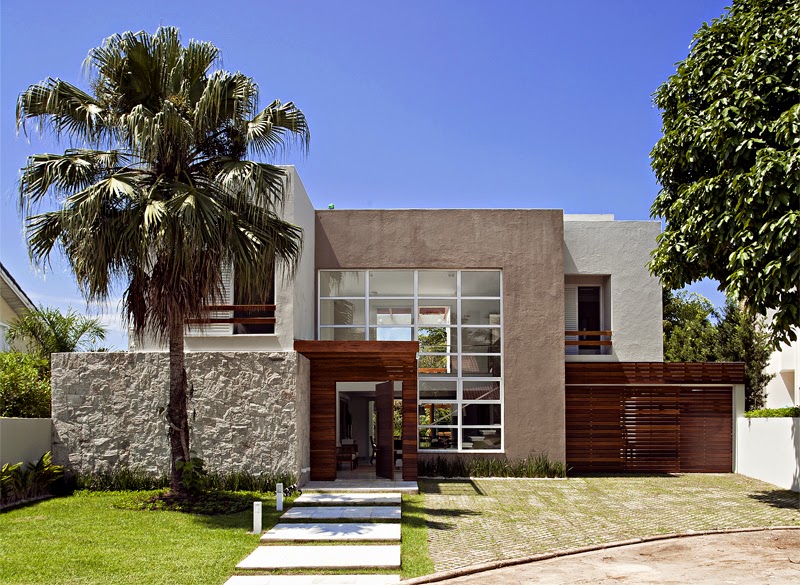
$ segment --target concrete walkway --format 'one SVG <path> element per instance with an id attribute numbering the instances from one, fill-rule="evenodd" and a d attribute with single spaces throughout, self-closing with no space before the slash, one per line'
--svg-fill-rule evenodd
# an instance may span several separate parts
<path id="1" fill-rule="evenodd" d="M 339 569 L 354 570 L 384 568 L 399 570 L 401 563 L 401 494 L 358 492 L 330 493 L 306 493 L 296 499 L 293 507 L 282 515 L 281 522 L 265 533 L 261 539 L 262 545 L 237 565 L 237 571 L 244 572 L 251 570 L 278 570 L 305 571 Z M 225 585 L 384 585 L 399 582 L 399 574 L 338 575 L 252 575 L 240 574 L 228 580 Z M 347 520 L 367 520 L 364 522 L 341 522 Z M 370 522 L 377 519 L 385 522 Z"/>
<path id="2" fill-rule="evenodd" d="M 730 585 L 797 585 L 800 581 L 800 530 L 775 530 L 684 537 L 631 545 L 560 557 L 502 568 L 445 580 L 437 579 L 442 585 L 559 585 L 620 584 L 631 585 L 698 584 L 714 583 Z M 422 582 L 428 579 L 422 578 L 410 582 Z"/>

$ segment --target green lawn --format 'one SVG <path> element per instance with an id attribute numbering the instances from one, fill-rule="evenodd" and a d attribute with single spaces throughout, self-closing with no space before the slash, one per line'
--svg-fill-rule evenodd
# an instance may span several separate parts
<path id="1" fill-rule="evenodd" d="M 132 497 L 130 492 L 77 492 L 72 496 L 48 500 L 0 514 L 0 582 L 4 585 L 62 585 L 114 584 L 159 585 L 222 584 L 235 572 L 235 565 L 259 545 L 259 537 L 245 533 L 251 528 L 252 516 L 250 511 L 230 515 L 210 516 L 164 511 L 137 511 L 113 507 Z M 429 553 L 423 496 L 403 496 L 402 576 L 406 578 L 430 573 L 434 569 Z M 274 511 L 274 496 L 263 494 L 264 530 L 277 522 L 279 514 Z"/>
<path id="2" fill-rule="evenodd" d="M 231 575 L 236 564 L 258 545 L 258 536 L 245 534 L 252 526 L 252 512 L 213 517 L 165 511 L 134 511 L 111 507 L 130 495 L 125 492 L 76 492 L 73 496 L 48 500 L 0 514 L 0 583 L 7 585 L 56 585 L 113 584 L 160 585 L 221 584 Z M 264 495 L 264 526 L 268 527 L 276 522 L 274 496 Z"/>

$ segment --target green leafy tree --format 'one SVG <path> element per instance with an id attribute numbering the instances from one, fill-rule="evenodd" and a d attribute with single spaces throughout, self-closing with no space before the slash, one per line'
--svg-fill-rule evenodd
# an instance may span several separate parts
<path id="1" fill-rule="evenodd" d="M 62 80 L 50 78 L 29 88 L 18 97 L 17 124 L 22 130 L 31 119 L 74 146 L 62 153 L 32 155 L 23 169 L 20 184 L 21 206 L 27 216 L 27 239 L 32 258 L 44 265 L 55 248 L 63 251 L 85 297 L 90 301 L 107 300 L 117 284 L 122 288 L 124 312 L 136 335 L 152 334 L 169 348 L 169 396 L 167 414 L 171 455 L 171 489 L 181 492 L 181 464 L 190 460 L 187 381 L 184 366 L 184 326 L 188 319 L 203 319 L 220 293 L 223 267 L 232 266 L 238 282 L 249 290 L 269 291 L 274 261 L 287 275 L 293 271 L 301 253 L 302 230 L 278 216 L 287 181 L 283 168 L 247 157 L 275 157 L 295 140 L 307 149 L 309 133 L 304 114 L 291 103 L 274 102 L 260 110 L 258 86 L 249 76 L 217 69 L 220 50 L 209 42 L 191 41 L 184 47 L 176 28 L 160 28 L 153 34 L 128 32 L 112 36 L 90 51 L 85 64 L 90 76 L 90 93 Z M 35 208 L 49 197 L 56 205 L 54 210 L 36 213 Z"/>
<path id="2" fill-rule="evenodd" d="M 1 352 L 0 357 L 0 417 L 45 418 L 49 417 L 51 412 L 51 389 L 48 363 L 46 359 L 34 355 L 15 352 Z"/>
<path id="3" fill-rule="evenodd" d="M 664 321 L 664 360 L 668 362 L 695 362 L 714 361 L 716 348 L 716 329 L 711 319 L 715 316 L 715 310 L 711 302 L 701 295 L 682 290 L 675 293 L 667 288 L 663 290 Z"/>
<path id="4" fill-rule="evenodd" d="M 755 316 L 739 303 L 732 299 L 728 299 L 717 327 L 717 343 L 716 352 L 718 361 L 745 362 L 745 407 L 747 411 L 763 408 L 765 401 L 765 392 L 767 384 L 775 376 L 765 372 L 772 350 L 770 339 L 762 318 Z"/>
<path id="5" fill-rule="evenodd" d="M 670 288 L 679 288 L 707 276 L 718 280 L 729 296 L 745 299 L 750 310 L 765 316 L 770 309 L 775 311 L 771 324 L 776 342 L 797 339 L 796 327 L 800 321 L 800 198 L 800 28 L 800 0 L 734 0 L 728 13 L 704 26 L 695 34 L 688 57 L 677 66 L 677 71 L 655 92 L 655 103 L 662 112 L 663 136 L 651 151 L 651 164 L 661 188 L 650 212 L 667 220 L 649 267 Z"/>
<path id="6" fill-rule="evenodd" d="M 64 313 L 54 308 L 40 307 L 13 320 L 10 324 L 6 336 L 9 343 L 20 341 L 25 343 L 29 352 L 50 361 L 52 353 L 84 351 L 96 350 L 96 343 L 105 340 L 106 331 L 100 324 L 98 319 L 82 316 L 72 309 Z"/>

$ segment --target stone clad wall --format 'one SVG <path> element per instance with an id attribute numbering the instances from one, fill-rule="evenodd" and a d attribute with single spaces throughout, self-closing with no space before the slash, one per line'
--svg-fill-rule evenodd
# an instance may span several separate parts
<path id="1" fill-rule="evenodd" d="M 199 352 L 186 354 L 186 367 L 192 395 L 189 407 L 193 451 L 205 461 L 208 469 L 218 471 L 246 470 L 255 473 L 291 473 L 301 480 L 308 465 L 308 360 L 294 352 Z M 154 473 L 166 473 L 169 468 L 169 450 L 165 413 L 168 397 L 168 356 L 164 353 L 121 353 L 59 353 L 53 356 L 53 451 L 56 462 L 82 472 L 99 472 L 121 466 L 138 467 Z"/>

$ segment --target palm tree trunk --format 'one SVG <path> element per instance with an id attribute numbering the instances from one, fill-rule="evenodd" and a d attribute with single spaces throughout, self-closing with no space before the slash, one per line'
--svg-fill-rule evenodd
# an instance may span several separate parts
<path id="1" fill-rule="evenodd" d="M 190 459 L 189 448 L 188 402 L 186 372 L 184 366 L 184 329 L 182 324 L 171 329 L 169 340 L 169 401 L 167 414 L 168 418 L 171 461 L 171 490 L 175 492 L 184 492 L 181 483 L 181 472 L 175 464 L 179 461 L 186 461 Z"/>

